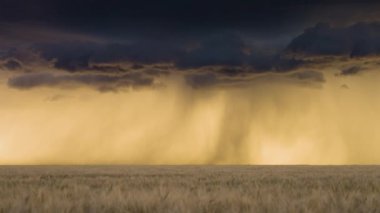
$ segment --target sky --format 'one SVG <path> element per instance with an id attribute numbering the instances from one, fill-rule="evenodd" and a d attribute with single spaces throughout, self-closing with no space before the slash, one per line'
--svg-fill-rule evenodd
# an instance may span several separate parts
<path id="1" fill-rule="evenodd" d="M 380 2 L 368 0 L 293 0 L 289 1 L 271 0 L 260 1 L 226 0 L 139 1 L 121 0 L 0 0 L 0 164 L 262 164 L 380 164 L 380 131 L 378 131 L 380 100 L 379 91 L 380 69 Z"/>

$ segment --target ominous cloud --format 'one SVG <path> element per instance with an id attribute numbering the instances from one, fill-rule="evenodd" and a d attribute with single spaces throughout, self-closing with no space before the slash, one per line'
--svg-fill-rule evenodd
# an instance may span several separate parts
<path id="1" fill-rule="evenodd" d="M 179 67 L 198 67 L 214 65 L 218 65 L 235 66 L 242 65 L 247 62 L 247 56 L 244 52 L 245 45 L 239 37 L 235 35 L 218 34 L 207 38 L 200 42 L 199 47 L 189 52 L 179 59 L 178 63 Z"/>
<path id="2" fill-rule="evenodd" d="M 5 0 L 0 3 L 0 49 L 1 69 L 17 71 L 46 72 L 50 74 L 42 74 L 15 76 L 9 80 L 9 85 L 18 88 L 29 88 L 42 85 L 48 86 L 61 85 L 65 82 L 93 85 L 110 84 L 114 87 L 128 85 L 140 85 L 139 81 L 126 82 L 133 72 L 152 80 L 161 76 L 176 73 L 182 74 L 189 85 L 196 88 L 228 83 L 235 83 L 255 75 L 290 72 L 290 78 L 307 81 L 324 82 L 323 74 L 316 69 L 321 64 L 334 64 L 334 61 L 316 61 L 312 57 L 347 56 L 353 58 L 375 56 L 380 53 L 380 16 L 376 15 L 380 4 L 375 1 L 350 1 L 332 0 L 306 1 L 302 0 L 282 1 L 277 0 L 261 1 L 189 1 L 127 1 L 113 0 L 109 1 L 33 0 L 26 2 L 19 0 Z M 362 64 L 344 65 L 351 68 L 336 67 L 341 70 L 340 75 L 354 75 L 361 71 Z M 55 74 L 56 70 L 67 74 Z M 310 71 L 298 72 L 301 70 L 316 70 Z"/>
<path id="3" fill-rule="evenodd" d="M 5 63 L 4 62 L 2 66 L 7 69 L 10 70 L 17 70 L 22 68 L 22 66 L 20 62 L 16 60 L 12 59 L 7 60 Z"/>
<path id="4" fill-rule="evenodd" d="M 117 76 L 94 74 L 67 75 L 59 75 L 48 73 L 41 73 L 37 74 L 30 74 L 13 77 L 8 80 L 8 85 L 11 87 L 21 89 L 27 89 L 44 86 L 51 87 L 71 87 L 79 84 L 80 85 L 82 84 L 89 85 L 101 91 L 115 90 L 121 87 L 141 87 L 150 86 L 154 83 L 153 79 L 142 75 L 138 73 L 128 74 Z"/>
<path id="5" fill-rule="evenodd" d="M 268 52 L 263 49 L 258 48 L 247 42 L 243 41 L 242 37 L 237 34 L 225 33 L 218 34 L 204 35 L 188 39 L 168 41 L 158 40 L 137 40 L 121 43 L 113 43 L 107 40 L 100 42 L 67 41 L 53 43 L 49 42 L 32 44 L 30 49 L 41 56 L 45 60 L 52 62 L 55 68 L 71 72 L 91 70 L 108 72 L 115 71 L 123 72 L 126 69 L 119 66 L 109 66 L 95 65 L 99 63 L 109 63 L 128 62 L 134 64 L 130 69 L 142 69 L 144 65 L 164 63 L 169 64 L 173 64 L 177 69 L 182 70 L 214 66 L 234 67 L 250 67 L 250 72 L 277 71 L 285 71 L 296 67 L 304 63 L 302 60 L 297 60 L 293 58 L 282 57 L 280 52 Z M 8 57 L 13 57 L 18 52 L 13 51 Z"/>
<path id="6" fill-rule="evenodd" d="M 380 23 L 376 22 L 371 23 L 359 23 L 345 27 L 333 27 L 326 23 L 320 23 L 313 27 L 305 30 L 304 33 L 299 36 L 292 41 L 287 48 L 288 52 L 309 55 L 346 55 L 352 57 L 361 57 L 380 54 Z"/>

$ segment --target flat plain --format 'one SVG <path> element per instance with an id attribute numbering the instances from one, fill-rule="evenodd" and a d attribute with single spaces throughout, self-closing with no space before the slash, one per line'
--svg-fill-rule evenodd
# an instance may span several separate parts
<path id="1" fill-rule="evenodd" d="M 0 212 L 380 212 L 380 166 L 0 166 Z"/>

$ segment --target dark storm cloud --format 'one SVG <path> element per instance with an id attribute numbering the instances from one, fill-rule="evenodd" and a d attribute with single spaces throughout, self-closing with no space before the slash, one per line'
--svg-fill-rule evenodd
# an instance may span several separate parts
<path id="1" fill-rule="evenodd" d="M 194 88 L 194 89 L 207 88 L 215 86 L 230 87 L 245 86 L 257 82 L 269 81 L 269 82 L 280 82 L 289 83 L 301 86 L 315 86 L 319 87 L 321 85 L 326 81 L 323 73 L 318 71 L 310 70 L 306 70 L 302 71 L 297 71 L 290 74 L 276 73 L 272 73 L 267 75 L 249 76 L 249 78 L 245 78 L 240 76 L 226 76 L 216 72 L 198 73 L 189 74 L 184 77 L 188 85 Z"/>
<path id="2" fill-rule="evenodd" d="M 54 65 L 56 68 L 70 71 L 85 70 L 91 69 L 90 62 L 100 63 L 107 62 L 114 62 L 127 61 L 135 63 L 149 64 L 174 61 L 179 57 L 184 54 L 184 47 L 179 44 L 173 42 L 171 43 L 167 43 L 160 40 L 144 41 L 137 41 L 131 44 L 119 43 L 106 43 L 84 42 L 77 42 L 43 43 L 35 44 L 34 49 L 39 52 L 40 52 L 42 57 L 48 60 L 55 60 Z"/>
<path id="3" fill-rule="evenodd" d="M 314 27 L 304 30 L 306 31 L 292 41 L 287 48 L 287 52 L 309 55 L 346 55 L 352 57 L 360 57 L 372 55 L 376 55 L 380 53 L 380 22 L 372 22 L 370 23 L 359 23 L 345 27 L 333 27 L 326 23 L 319 23 Z"/>
<path id="4" fill-rule="evenodd" d="M 50 27 L 61 28 L 68 31 L 78 31 L 107 36 L 115 36 L 122 39 L 128 36 L 136 38 L 153 38 L 168 37 L 173 38 L 184 37 L 214 31 L 227 29 L 242 32 L 249 32 L 256 36 L 263 38 L 277 37 L 289 34 L 293 35 L 302 31 L 303 28 L 319 21 L 346 23 L 371 20 L 375 19 L 380 3 L 374 0 L 291 0 L 287 1 L 279 0 L 254 0 L 250 1 L 240 0 L 151 0 L 132 1 L 128 0 L 79 0 L 1 0 L 0 5 L 0 21 L 8 23 L 39 23 Z"/>
<path id="5" fill-rule="evenodd" d="M 292 59 L 287 59 L 277 54 L 269 53 L 255 49 L 247 54 L 246 49 L 253 48 L 248 45 L 237 35 L 225 33 L 221 34 L 199 37 L 191 41 L 197 44 L 193 47 L 189 48 L 190 41 L 172 41 L 152 40 L 148 41 L 142 40 L 135 41 L 128 44 L 122 43 L 71 42 L 49 43 L 43 43 L 35 44 L 34 48 L 36 52 L 40 53 L 43 58 L 49 61 L 53 61 L 55 68 L 66 70 L 70 72 L 88 70 L 101 70 L 108 71 L 117 70 L 122 71 L 121 67 L 106 67 L 92 66 L 91 63 L 128 62 L 140 64 L 132 69 L 142 68 L 141 65 L 160 63 L 172 63 L 179 69 L 184 69 L 197 68 L 209 66 L 251 66 L 253 72 L 267 71 L 272 69 L 281 70 L 287 70 L 293 68 L 303 62 Z"/>
<path id="6" fill-rule="evenodd" d="M 57 0 L 53 1 L 49 0 L 2 0 L 0 6 L 0 18 L 7 21 L 30 21 L 51 23 L 55 25 L 71 26 L 73 28 L 79 27 L 91 30 L 95 28 L 107 27 L 108 30 L 122 25 L 130 27 L 134 26 L 143 28 L 147 26 L 156 26 L 156 28 L 167 28 L 180 27 L 182 30 L 188 27 L 192 28 L 205 27 L 220 27 L 249 26 L 278 28 L 277 21 L 286 22 L 295 20 L 294 16 L 300 13 L 304 14 L 306 9 L 310 9 L 316 4 L 310 1 L 298 0 L 287 1 L 271 0 L 264 1 L 224 0 L 210 0 L 206 1 L 196 0 L 184 0 L 180 1 L 172 0 L 163 0 L 159 1 L 153 0 L 132 1 L 114 0 L 103 1 L 99 0 Z"/>
<path id="7" fill-rule="evenodd" d="M 8 86 L 19 89 L 27 89 L 44 86 L 51 87 L 68 87 L 78 85 L 89 85 L 94 87 L 101 91 L 114 90 L 118 89 L 121 87 L 137 87 L 152 86 L 154 82 L 152 78 L 144 76 L 139 73 L 134 73 L 117 76 L 106 75 L 96 74 L 66 75 L 57 75 L 49 73 L 41 73 L 37 74 L 29 74 L 13 77 L 8 80 Z"/>
<path id="8" fill-rule="evenodd" d="M 245 86 L 250 83 L 251 79 L 247 79 L 239 77 L 233 77 L 220 75 L 219 73 L 211 72 L 209 72 L 205 73 L 197 73 L 189 74 L 185 75 L 186 84 L 195 89 L 200 89 L 211 88 L 216 86 L 223 87 L 228 87 Z"/>
<path id="9" fill-rule="evenodd" d="M 132 68 L 130 69 L 137 70 L 144 68 L 144 66 L 140 64 L 132 64 L 134 65 L 130 67 Z"/>
<path id="10" fill-rule="evenodd" d="M 246 72 L 243 68 L 239 67 L 224 67 L 219 69 L 216 71 L 222 75 L 233 77 L 236 76 L 246 73 Z"/>
<path id="11" fill-rule="evenodd" d="M 200 42 L 199 47 L 189 52 L 179 59 L 177 63 L 178 67 L 189 68 L 207 66 L 217 65 L 236 66 L 246 63 L 248 58 L 246 54 L 243 52 L 246 45 L 244 43 L 238 36 L 230 34 L 219 34 L 206 38 Z"/>
<path id="12" fill-rule="evenodd" d="M 128 72 L 128 70 L 124 68 L 123 68 L 119 65 L 91 65 L 88 69 L 96 71 L 104 72 L 108 73 L 117 72 L 115 73 L 122 72 Z"/>
<path id="13" fill-rule="evenodd" d="M 214 26 L 218 24 L 224 26 L 227 24 L 234 24 L 243 22 L 254 23 L 258 25 L 265 25 L 259 22 L 269 23 L 274 25 L 274 22 L 280 20 L 292 20 L 293 17 L 304 16 L 308 13 L 312 12 L 315 8 L 339 6 L 359 7 L 363 5 L 369 4 L 373 5 L 379 2 L 375 0 L 296 0 L 290 0 L 286 1 L 280 0 L 254 0 L 250 1 L 240 0 L 184 0 L 180 1 L 172 0 L 143 0 L 139 1 L 113 0 L 104 1 L 98 0 L 27 0 L 2 0 L 1 17 L 10 20 L 22 20 L 26 19 L 35 21 L 50 17 L 52 22 L 65 23 L 77 20 L 78 24 L 87 23 L 96 24 L 95 21 L 99 25 L 117 21 L 123 22 L 162 23 L 172 23 L 201 24 Z M 339 15 L 346 14 L 342 11 Z M 262 20 L 257 20 L 257 18 L 262 18 Z"/>
<path id="14" fill-rule="evenodd" d="M 147 75 L 154 76 L 163 76 L 170 75 L 171 71 L 167 69 L 162 69 L 152 68 L 148 68 L 141 71 L 143 72 Z"/>
<path id="15" fill-rule="evenodd" d="M 68 71 L 85 70 L 89 68 L 89 59 L 93 52 L 99 49 L 98 44 L 94 43 L 86 42 L 63 42 L 59 43 L 40 43 L 34 45 L 34 49 L 41 54 L 42 57 L 48 60 L 54 60 L 54 66 L 59 69 L 63 69 Z"/>
<path id="16" fill-rule="evenodd" d="M 22 64 L 18 61 L 14 59 L 10 59 L 8 60 L 5 62 L 4 62 L 2 66 L 6 69 L 11 70 L 18 70 L 22 68 Z"/>
<path id="17" fill-rule="evenodd" d="M 301 81 L 324 82 L 323 74 L 314 71 L 294 72 L 311 64 L 323 63 L 308 59 L 307 56 L 318 56 L 343 55 L 353 57 L 363 57 L 380 54 L 380 27 L 379 2 L 368 0 L 359 1 L 327 0 L 293 0 L 289 1 L 277 0 L 258 1 L 232 0 L 211 0 L 207 1 L 193 0 L 134 1 L 112 0 L 107 1 L 93 0 L 28 0 L 1 0 L 0 5 L 0 51 L 1 67 L 10 70 L 66 71 L 66 75 L 44 74 L 19 76 L 10 79 L 9 85 L 18 88 L 30 88 L 43 85 L 50 86 L 71 83 L 94 85 L 140 85 L 146 79 L 155 78 L 175 72 L 184 72 L 186 82 L 195 88 L 234 82 L 249 75 L 290 72 L 288 77 Z M 353 69 L 342 70 L 341 75 L 355 74 L 360 71 Z M 142 77 L 141 82 L 127 75 L 138 72 Z M 323 20 L 330 24 L 315 24 Z"/>

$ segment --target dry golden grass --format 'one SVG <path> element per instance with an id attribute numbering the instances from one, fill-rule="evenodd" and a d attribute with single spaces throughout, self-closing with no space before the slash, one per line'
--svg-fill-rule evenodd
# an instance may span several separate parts
<path id="1" fill-rule="evenodd" d="M 0 212 L 6 212 L 380 212 L 380 167 L 374 166 L 2 166 L 0 170 Z"/>

